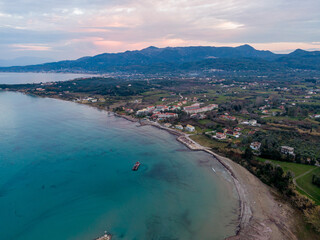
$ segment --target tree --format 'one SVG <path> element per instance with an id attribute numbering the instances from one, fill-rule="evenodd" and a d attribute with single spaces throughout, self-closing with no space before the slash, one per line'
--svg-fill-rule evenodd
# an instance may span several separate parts
<path id="1" fill-rule="evenodd" d="M 251 148 L 249 147 L 248 146 L 245 150 L 243 157 L 248 161 L 250 162 L 253 158 L 253 153 Z"/>
<path id="2" fill-rule="evenodd" d="M 263 98 L 259 96 L 256 98 L 255 104 L 257 107 L 261 106 L 264 102 Z"/>

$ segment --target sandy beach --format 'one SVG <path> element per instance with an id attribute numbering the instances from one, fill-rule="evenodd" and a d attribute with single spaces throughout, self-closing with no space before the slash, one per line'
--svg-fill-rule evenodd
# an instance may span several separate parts
<path id="1" fill-rule="evenodd" d="M 237 233 L 235 236 L 228 237 L 227 240 L 234 240 L 238 239 L 249 240 L 277 240 L 281 239 L 286 240 L 292 240 L 299 239 L 294 235 L 295 221 L 295 210 L 288 204 L 278 199 L 276 191 L 263 183 L 246 169 L 238 164 L 227 158 L 221 156 L 213 152 L 209 149 L 195 142 L 189 138 L 188 134 L 169 128 L 167 128 L 157 123 L 149 121 L 140 121 L 141 126 L 146 125 L 150 125 L 167 131 L 177 136 L 177 140 L 187 146 L 190 150 L 197 151 L 204 151 L 210 154 L 226 168 L 233 180 L 239 197 L 239 205 L 240 209 L 239 222 Z M 127 119 L 132 121 L 134 119 Z"/>
<path id="2" fill-rule="evenodd" d="M 218 155 L 210 151 L 206 151 L 210 153 L 225 166 L 233 177 L 239 196 L 241 208 L 241 213 L 239 219 L 239 230 L 236 236 L 230 237 L 228 239 L 266 240 L 269 239 L 297 239 L 293 232 L 294 228 L 294 214 L 295 212 L 290 205 L 277 200 L 275 191 L 263 183 L 256 177 L 243 167 L 229 159 Z"/>

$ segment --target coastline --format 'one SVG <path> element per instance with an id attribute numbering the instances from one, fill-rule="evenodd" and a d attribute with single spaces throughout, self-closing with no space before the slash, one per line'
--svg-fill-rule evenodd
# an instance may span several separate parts
<path id="1" fill-rule="evenodd" d="M 188 134 L 176 130 L 171 128 L 167 128 L 157 123 L 149 121 L 137 119 L 127 115 L 118 114 L 100 107 L 87 104 L 83 104 L 100 110 L 101 110 L 112 116 L 120 117 L 132 122 L 139 123 L 138 127 L 148 125 L 164 130 L 176 136 L 176 140 L 183 144 L 193 151 L 205 151 L 222 164 L 230 175 L 235 185 L 239 198 L 239 203 L 240 213 L 238 217 L 239 220 L 235 235 L 225 238 L 228 240 L 256 240 L 279 239 L 294 240 L 298 239 L 294 234 L 295 220 L 294 216 L 295 212 L 289 204 L 279 200 L 276 191 L 264 184 L 256 177 L 243 167 L 229 159 L 219 155 L 207 148 L 190 139 Z M 67 100 L 57 97 L 52 97 L 59 100 L 67 101 Z"/>
<path id="2" fill-rule="evenodd" d="M 176 136 L 176 140 L 183 144 L 193 151 L 203 151 L 211 155 L 216 160 L 222 164 L 233 180 L 239 199 L 239 220 L 235 235 L 226 238 L 226 240 L 259 240 L 276 239 L 295 240 L 299 239 L 294 234 L 294 216 L 295 212 L 289 204 L 277 199 L 277 194 L 275 190 L 261 182 L 260 180 L 243 167 L 229 159 L 219 155 L 208 148 L 201 145 L 192 140 L 189 135 L 171 128 L 167 128 L 157 123 L 146 120 L 139 120 L 126 115 L 122 115 L 107 111 L 110 115 L 110 112 L 113 116 L 120 117 L 132 122 L 136 122 L 140 124 L 139 126 L 149 125 L 168 132 Z"/>
<path id="3" fill-rule="evenodd" d="M 213 152 L 208 148 L 202 146 L 189 138 L 188 134 L 178 131 L 174 129 L 165 127 L 157 123 L 145 120 L 140 122 L 139 120 L 133 121 L 130 116 L 129 120 L 127 115 L 126 117 L 114 113 L 114 116 L 123 117 L 127 120 L 140 123 L 140 126 L 149 125 L 168 132 L 176 136 L 176 140 L 183 144 L 192 151 L 204 151 L 212 156 L 222 164 L 231 177 L 235 186 L 239 199 L 240 212 L 238 217 L 239 221 L 236 231 L 236 237 L 240 233 L 243 228 L 248 224 L 252 216 L 252 214 L 250 206 L 244 197 L 244 190 L 239 182 L 230 166 L 223 161 Z M 229 239 L 229 237 L 225 239 Z"/>

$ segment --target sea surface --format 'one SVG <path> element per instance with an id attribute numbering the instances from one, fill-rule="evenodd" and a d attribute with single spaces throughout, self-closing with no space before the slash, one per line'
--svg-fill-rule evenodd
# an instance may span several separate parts
<path id="1" fill-rule="evenodd" d="M 28 96 L 18 93 L 0 91 L 0 240 L 92 240 L 107 231 L 113 233 L 113 240 L 121 239 L 136 240 L 195 240 L 220 240 L 235 233 L 237 224 L 239 203 L 236 192 L 230 177 L 221 165 L 211 156 L 203 152 L 192 152 L 175 140 L 174 136 L 162 130 L 149 126 L 140 127 L 136 124 L 88 106 L 52 99 Z M 137 160 L 143 164 L 136 173 L 130 170 Z"/>
<path id="2" fill-rule="evenodd" d="M 0 72 L 0 84 L 19 84 L 34 83 L 60 81 L 72 80 L 73 79 L 95 76 L 97 75 L 87 74 L 83 74 L 61 73 L 18 73 L 4 72 Z"/>

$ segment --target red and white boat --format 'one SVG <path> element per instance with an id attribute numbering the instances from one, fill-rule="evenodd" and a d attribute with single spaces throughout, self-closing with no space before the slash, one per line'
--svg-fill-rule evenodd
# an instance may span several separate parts
<path id="1" fill-rule="evenodd" d="M 132 169 L 133 171 L 137 171 L 141 163 L 138 161 L 137 161 L 133 167 Z"/>

